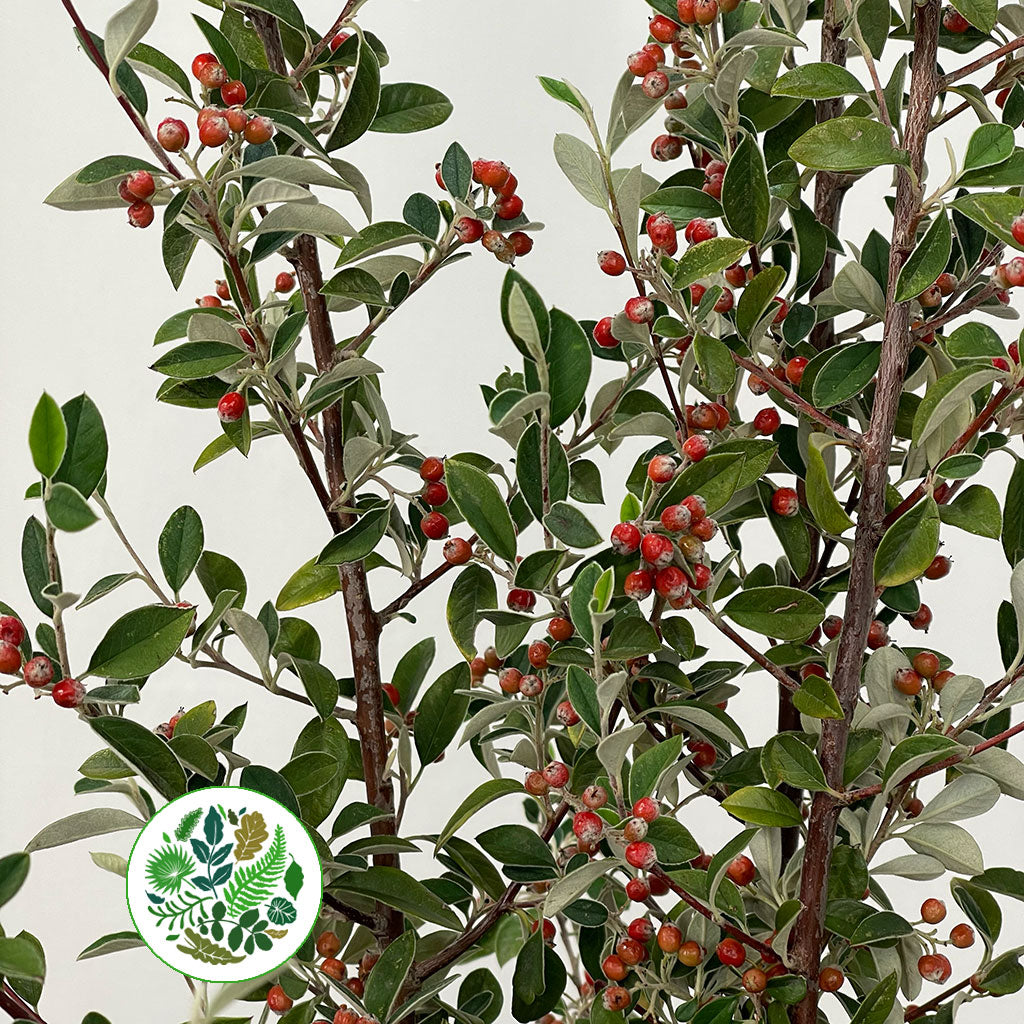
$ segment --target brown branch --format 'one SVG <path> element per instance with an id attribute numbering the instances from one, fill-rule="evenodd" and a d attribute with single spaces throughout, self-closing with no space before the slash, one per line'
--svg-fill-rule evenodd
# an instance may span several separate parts
<path id="1" fill-rule="evenodd" d="M 914 178 L 904 171 L 899 175 L 895 200 L 882 353 L 870 422 L 862 445 L 862 485 L 844 618 L 833 683 L 844 712 L 844 719 L 823 722 L 820 759 L 830 789 L 841 789 L 848 736 L 859 693 L 861 669 L 869 624 L 874 614 L 876 600 L 873 573 L 874 553 L 882 536 L 889 461 L 897 409 L 911 346 L 908 305 L 894 299 L 898 276 L 914 246 L 921 199 L 920 181 L 931 108 L 936 94 L 936 60 L 940 19 L 940 0 L 930 0 L 915 9 L 915 45 L 904 144 Z M 830 792 L 818 792 L 812 802 L 800 884 L 801 911 L 792 935 L 791 952 L 794 968 L 807 979 L 807 996 L 791 1011 L 792 1024 L 815 1024 L 817 1017 L 819 968 L 825 937 L 824 920 L 828 876 L 841 803 Z"/>
<path id="2" fill-rule="evenodd" d="M 758 362 L 731 351 L 732 358 L 735 363 L 770 386 L 788 400 L 796 409 L 851 443 L 859 445 L 862 441 L 862 435 L 855 431 L 840 424 L 801 397 L 792 387 L 780 380 L 768 369 Z"/>
<path id="3" fill-rule="evenodd" d="M 719 617 L 703 602 L 691 593 L 691 598 L 695 607 L 724 635 L 732 641 L 763 669 L 775 677 L 781 686 L 793 693 L 800 688 L 797 685 L 783 668 L 771 662 L 765 655 L 758 651 L 727 623 Z"/>
<path id="4" fill-rule="evenodd" d="M 660 867 L 656 866 L 648 873 L 652 876 L 660 878 L 669 888 L 695 911 L 714 923 L 726 933 L 759 953 L 765 963 L 777 963 L 781 959 L 771 946 L 749 935 L 723 918 L 718 918 L 711 910 L 685 890 Z"/>
<path id="5" fill-rule="evenodd" d="M 940 89 L 943 90 L 1015 50 L 1024 47 L 1024 36 L 1020 36 L 968 64 L 963 67 L 944 76 L 940 81 Z"/>
<path id="6" fill-rule="evenodd" d="M 324 890 L 322 902 L 332 910 L 353 923 L 361 925 L 374 932 L 379 926 L 379 920 L 373 916 L 365 913 L 343 902 L 326 890 Z"/>
<path id="7" fill-rule="evenodd" d="M 413 599 L 456 566 L 446 561 L 425 576 L 411 583 L 407 589 L 377 614 L 382 625 L 396 614 L 404 609 Z M 473 546 L 477 539 L 477 534 L 472 534 L 466 542 Z"/>
<path id="8" fill-rule="evenodd" d="M 356 0 L 348 0 L 343 10 L 331 27 L 311 49 L 294 69 L 291 76 L 298 83 L 327 47 L 348 18 L 352 10 L 356 5 Z"/>
<path id="9" fill-rule="evenodd" d="M 414 964 L 410 972 L 410 979 L 414 985 L 419 986 L 429 977 L 453 963 L 483 938 L 504 914 L 511 910 L 516 896 L 523 887 L 523 883 L 513 882 L 507 887 L 502 895 L 480 919 L 465 931 L 453 942 L 432 957 Z M 562 802 L 550 817 L 541 833 L 541 837 L 545 842 L 549 841 L 569 809 L 568 803 Z"/>
<path id="10" fill-rule="evenodd" d="M 33 1024 L 46 1024 L 43 1018 L 12 989 L 8 983 L 5 981 L 0 984 L 0 1008 L 10 1015 L 13 1020 L 23 1020 L 33 1022 Z"/>
<path id="11" fill-rule="evenodd" d="M 927 1002 L 919 1005 L 911 1005 L 907 1007 L 904 1016 L 904 1021 L 913 1021 L 937 1008 L 946 1000 L 971 984 L 972 975 L 945 990 Z"/>

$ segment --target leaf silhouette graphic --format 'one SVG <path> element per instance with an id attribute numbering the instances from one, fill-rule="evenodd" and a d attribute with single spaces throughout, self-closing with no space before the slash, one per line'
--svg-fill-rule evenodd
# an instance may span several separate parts
<path id="1" fill-rule="evenodd" d="M 189 838 L 201 819 L 202 813 L 202 808 L 197 808 L 185 814 L 175 831 L 175 836 L 179 841 L 184 841 Z"/>
<path id="2" fill-rule="evenodd" d="M 293 859 L 291 864 L 285 874 L 285 887 L 290 896 L 295 899 L 303 885 L 303 872 L 301 866 Z"/>
<path id="3" fill-rule="evenodd" d="M 242 816 L 239 828 L 234 833 L 237 843 L 234 855 L 237 861 L 253 860 L 269 836 L 264 818 L 259 812 L 255 811 Z"/>
<path id="4" fill-rule="evenodd" d="M 221 841 L 223 837 L 223 819 L 214 807 L 211 806 L 204 822 L 204 830 L 207 843 L 212 847 L 218 845 Z"/>
<path id="5" fill-rule="evenodd" d="M 182 847 L 168 845 L 151 853 L 146 869 L 146 876 L 150 885 L 160 893 L 178 893 L 185 878 L 195 870 L 196 865 L 194 860 Z"/>
<path id="6" fill-rule="evenodd" d="M 275 929 L 267 928 L 264 933 L 274 939 L 280 939 L 285 937 L 288 933 L 288 929 Z"/>
<path id="7" fill-rule="evenodd" d="M 233 955 L 230 950 L 223 948 L 212 941 L 200 935 L 192 929 L 186 928 L 184 933 L 193 946 L 179 945 L 175 947 L 180 951 L 201 962 L 217 965 L 242 962 L 246 957 Z"/>
<path id="8" fill-rule="evenodd" d="M 267 851 L 259 860 L 238 869 L 223 894 L 224 901 L 227 905 L 229 917 L 238 917 L 240 912 L 256 908 L 268 900 L 285 870 L 286 854 L 284 831 L 281 826 L 276 826 L 274 839 Z"/>

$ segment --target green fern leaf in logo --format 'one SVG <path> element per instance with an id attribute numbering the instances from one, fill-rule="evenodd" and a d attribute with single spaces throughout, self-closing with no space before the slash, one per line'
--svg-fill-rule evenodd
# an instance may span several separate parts
<path id="1" fill-rule="evenodd" d="M 202 808 L 197 808 L 185 814 L 175 831 L 175 837 L 180 841 L 184 841 L 189 838 L 198 824 L 202 816 Z"/>
<path id="2" fill-rule="evenodd" d="M 186 877 L 192 874 L 196 867 L 194 859 L 182 847 L 168 845 L 151 853 L 146 869 L 146 876 L 149 883 L 156 891 L 164 893 L 177 893 Z"/>
<path id="3" fill-rule="evenodd" d="M 258 907 L 269 898 L 285 870 L 286 858 L 286 849 L 284 829 L 277 825 L 272 843 L 262 857 L 250 864 L 238 867 L 230 883 L 224 891 L 223 897 L 227 907 L 229 917 L 237 917 L 240 912 Z"/>

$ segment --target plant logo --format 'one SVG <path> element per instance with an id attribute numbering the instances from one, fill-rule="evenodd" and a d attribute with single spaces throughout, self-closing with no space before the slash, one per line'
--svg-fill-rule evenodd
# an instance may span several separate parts
<path id="1" fill-rule="evenodd" d="M 203 981 L 228 982 L 247 980 L 274 970 L 293 956 L 313 928 L 323 896 L 320 860 L 306 828 L 289 810 L 260 793 L 237 787 L 214 787 L 197 790 L 166 805 L 144 826 L 128 858 L 127 901 L 137 932 L 153 953 L 174 970 Z"/>

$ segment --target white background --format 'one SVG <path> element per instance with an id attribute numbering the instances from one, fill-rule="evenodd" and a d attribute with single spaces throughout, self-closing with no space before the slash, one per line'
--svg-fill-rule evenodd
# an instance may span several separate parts
<path id="1" fill-rule="evenodd" d="M 19 496 L 34 477 L 24 438 L 31 410 L 43 388 L 62 402 L 84 390 L 98 403 L 111 439 L 108 498 L 144 557 L 155 564 L 155 541 L 169 512 L 188 502 L 203 515 L 208 546 L 233 556 L 247 571 L 253 611 L 328 538 L 321 514 L 283 443 L 258 442 L 246 464 L 231 456 L 193 476 L 194 456 L 219 432 L 213 414 L 154 404 L 153 333 L 164 318 L 210 290 L 220 268 L 209 254 L 198 254 L 178 295 L 172 293 L 160 262 L 158 230 L 129 231 L 120 211 L 70 214 L 42 206 L 43 196 L 69 173 L 103 154 L 147 153 L 95 70 L 77 48 L 58 0 L 5 5 L 0 16 L 0 44 L 8 87 L 3 215 L 5 308 L 0 401 L 0 597 L 36 621 L 20 572 L 19 539 L 29 509 Z M 570 77 L 592 100 L 602 121 L 626 54 L 644 42 L 647 7 L 640 2 L 486 4 L 392 0 L 367 4 L 361 22 L 384 39 L 392 56 L 384 81 L 427 80 L 452 98 L 456 112 L 444 126 L 419 136 L 368 135 L 345 153 L 372 180 L 376 219 L 397 219 L 408 193 L 436 194 L 432 169 L 454 137 L 474 155 L 504 158 L 516 172 L 529 216 L 549 225 L 520 268 L 550 302 L 581 318 L 612 314 L 630 294 L 628 280 L 602 277 L 593 254 L 615 242 L 604 216 L 577 196 L 552 160 L 551 141 L 555 131 L 582 131 L 571 110 L 543 96 L 535 74 Z M 477 386 L 517 358 L 499 323 L 498 298 L 502 267 L 482 253 L 442 274 L 392 319 L 370 354 L 386 368 L 385 391 L 398 429 L 418 433 L 422 449 L 440 454 L 470 449 L 506 456 L 488 426 Z M 51 969 L 41 1007 L 48 1021 L 72 1022 L 96 1008 L 117 1024 L 143 1013 L 156 1024 L 187 1016 L 185 984 L 142 949 L 76 964 L 76 954 L 103 933 L 129 927 L 121 880 L 92 866 L 88 850 L 127 852 L 130 834 L 116 834 L 37 854 L 25 889 L 3 912 L 8 934 L 27 927 L 43 940 Z M 99 746 L 75 716 L 20 690 L 0 702 L 0 745 L 4 771 L 0 802 L 0 850 L 17 850 L 50 820 L 103 801 L 102 797 L 73 797 L 74 768 Z M 935 615 L 934 639 L 962 670 L 992 681 L 1000 672 L 993 613 L 1007 593 L 1008 568 L 997 543 L 946 530 L 947 551 L 957 560 L 953 576 L 925 588 Z M 306 712 L 229 678 L 170 666 L 153 681 L 136 716 L 150 726 L 211 696 L 223 711 L 249 699 L 250 717 L 238 749 L 273 767 L 283 763 Z M 432 832 L 484 773 L 460 755 L 431 769 L 406 818 L 406 833 Z M 60 543 L 67 585 L 83 593 L 99 576 L 132 568 L 108 528 L 99 524 Z M 443 621 L 442 589 L 412 606 L 420 622 L 393 624 L 383 646 L 386 671 L 423 635 L 439 637 L 438 671 L 455 660 Z M 986 851 L 988 865 L 1020 866 L 1024 827 L 1020 806 L 1006 798 L 991 814 L 967 823 Z M 80 667 L 111 618 L 150 596 L 135 585 L 69 618 L 71 659 Z M 200 4 L 164 4 L 150 38 L 185 66 L 205 45 L 187 14 L 210 12 Z M 763 742 L 774 719 L 772 687 L 762 674 L 744 681 L 746 693 L 730 707 L 753 744 Z M 841 235 L 859 243 L 872 223 L 889 232 L 877 195 L 888 184 L 882 171 L 848 197 Z M 349 670 L 338 599 L 307 610 L 324 638 L 325 657 L 340 675 Z M 716 850 L 737 828 L 710 800 L 691 804 L 686 823 L 706 848 Z M 1005 1022 L 1019 1019 L 1019 998 L 967 1008 L 963 1020 Z M 646 157 L 657 120 L 622 148 L 620 167 L 646 159 L 650 173 L 672 173 Z M 611 511 L 619 504 L 622 477 L 638 446 L 616 456 L 604 487 Z M 949 896 L 941 881 L 905 887 L 897 907 L 910 916 L 924 895 Z M 81 14 L 99 33 L 117 2 L 81 0 Z M 1018 906 L 1004 900 L 1004 945 L 1024 941 Z M 165 89 L 147 80 L 153 122 L 182 109 L 163 102 Z M 313 24 L 329 25 L 340 3 L 305 3 Z M 475 821 L 470 836 L 513 811 L 507 802 Z M 1001 495 L 1010 463 L 1003 457 L 987 477 Z M 954 957 L 954 979 L 972 970 L 974 950 Z M 933 143 L 934 181 L 947 173 L 941 145 Z M 734 654 L 698 625 L 701 637 L 723 658 Z M 264 288 L 284 262 L 265 263 Z M 342 210 L 359 224 L 357 207 L 346 196 Z M 897 625 L 896 640 L 917 639 Z M 342 334 L 359 329 L 353 314 Z M 183 596 L 201 600 L 197 584 Z"/>

